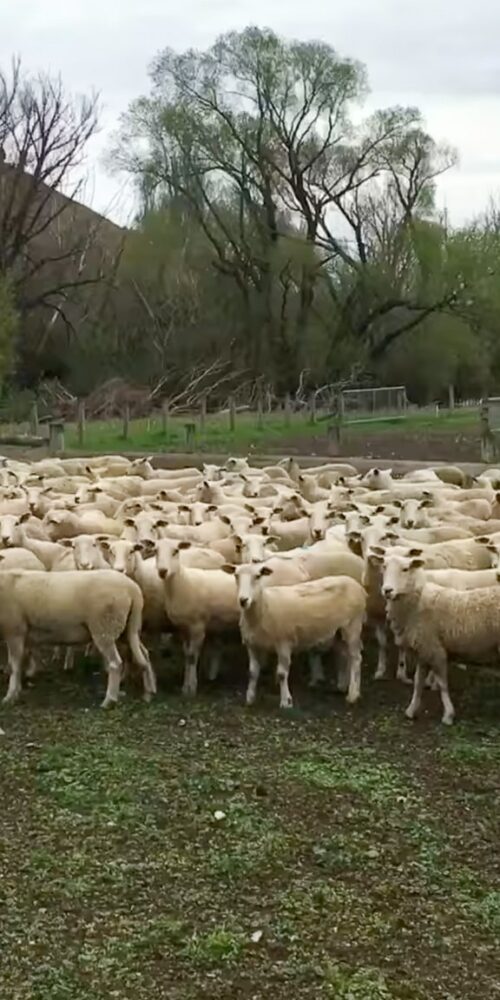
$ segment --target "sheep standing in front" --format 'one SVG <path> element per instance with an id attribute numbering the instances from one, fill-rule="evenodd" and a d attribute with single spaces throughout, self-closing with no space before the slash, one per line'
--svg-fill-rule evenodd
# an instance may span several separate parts
<path id="1" fill-rule="evenodd" d="M 443 707 L 443 722 L 449 725 L 453 722 L 455 711 L 449 694 L 447 670 L 449 654 L 464 660 L 476 660 L 488 652 L 497 655 L 500 648 L 500 587 L 489 587 L 460 591 L 427 582 L 423 559 L 406 555 L 397 555 L 390 552 L 385 555 L 383 593 L 387 603 L 388 616 L 395 634 L 406 649 L 414 652 L 417 657 L 413 696 L 406 713 L 409 718 L 414 719 L 420 710 L 427 666 L 433 670 L 441 695 Z"/>
<path id="2" fill-rule="evenodd" d="M 200 655 L 207 633 L 220 633 L 238 626 L 239 611 L 235 581 L 220 569 L 203 569 L 187 567 L 182 563 L 182 552 L 191 548 L 191 543 L 181 541 L 176 545 L 168 548 L 164 545 L 156 549 L 157 572 L 164 584 L 165 609 L 167 617 L 182 635 L 185 658 L 185 672 L 183 694 L 193 696 L 197 691 L 197 668 Z"/>
<path id="3" fill-rule="evenodd" d="M 91 573 L 76 571 L 65 573 L 50 573 L 31 571 L 7 571 L 0 574 L 0 635 L 6 641 L 10 674 L 8 690 L 3 702 L 8 703 L 15 701 L 21 692 L 21 667 L 25 645 L 58 644 L 71 646 L 92 641 L 103 657 L 108 671 L 108 683 L 103 707 L 109 707 L 118 701 L 122 662 L 116 644 L 117 639 L 125 632 L 133 660 L 142 670 L 145 698 L 149 700 L 156 690 L 155 675 L 140 640 L 142 620 L 143 598 L 139 587 L 131 580 L 110 570 L 97 570 Z"/>
<path id="4" fill-rule="evenodd" d="M 267 564 L 245 564 L 239 567 L 226 567 L 227 572 L 236 574 L 238 589 L 238 600 L 241 611 L 240 628 L 242 639 L 248 650 L 249 660 L 249 682 L 247 690 L 247 704 L 254 703 L 261 667 L 260 658 L 263 652 L 277 652 L 277 675 L 280 687 L 280 707 L 287 708 L 293 704 L 288 682 L 291 659 L 295 650 L 316 648 L 332 644 L 336 634 L 339 630 L 347 647 L 349 679 L 347 702 L 354 703 L 360 696 L 362 634 L 366 605 L 366 596 L 363 587 L 351 577 L 330 577 L 295 585 L 275 587 L 269 586 L 273 571 Z"/>

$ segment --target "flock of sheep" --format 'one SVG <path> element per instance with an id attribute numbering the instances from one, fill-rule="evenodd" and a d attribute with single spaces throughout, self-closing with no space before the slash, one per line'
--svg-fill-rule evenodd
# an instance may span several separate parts
<path id="1" fill-rule="evenodd" d="M 121 680 L 133 663 L 140 669 L 146 701 L 157 691 L 149 650 L 167 632 L 181 641 L 185 660 L 184 694 L 196 694 L 199 657 L 208 637 L 211 677 L 218 673 L 222 634 L 239 630 L 249 662 L 247 704 L 255 700 L 261 666 L 268 654 L 276 654 L 281 708 L 292 706 L 288 675 L 293 654 L 302 649 L 308 652 L 312 685 L 324 677 L 323 655 L 333 648 L 338 687 L 352 704 L 361 696 L 362 637 L 372 628 L 378 644 L 377 679 L 387 675 L 389 645 L 396 647 L 398 680 L 414 685 L 407 716 L 417 716 L 426 682 L 440 690 L 445 724 L 453 722 L 454 710 L 448 687 L 448 659 L 475 663 L 497 656 L 500 642 L 500 492 L 500 470 L 488 470 L 472 482 L 458 467 L 424 468 L 394 479 L 391 472 L 373 469 L 363 476 L 348 464 L 332 463 L 301 471 L 294 458 L 263 468 L 252 468 L 246 459 L 231 458 L 222 466 L 168 470 L 153 469 L 150 459 L 129 460 L 117 455 L 88 459 L 48 459 L 33 463 L 3 459 L 0 477 L 0 634 L 7 646 L 9 681 L 5 702 L 15 701 L 21 690 L 23 665 L 29 677 L 39 669 L 37 647 L 47 645 L 71 667 L 74 646 L 90 644 L 102 655 L 107 671 L 106 708 L 118 700 Z"/>

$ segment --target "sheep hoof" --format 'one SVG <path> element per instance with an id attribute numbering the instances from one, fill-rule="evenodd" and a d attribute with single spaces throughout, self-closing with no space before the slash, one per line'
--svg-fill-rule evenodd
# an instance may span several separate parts
<path id="1" fill-rule="evenodd" d="M 402 675 L 397 675 L 397 679 L 402 683 L 408 686 L 410 686 L 413 684 L 413 680 L 410 678 L 405 674 L 400 674 Z"/>
<path id="2" fill-rule="evenodd" d="M 293 700 L 290 696 L 289 698 L 284 700 L 280 702 L 280 708 L 285 710 L 293 708 Z"/>
<path id="3" fill-rule="evenodd" d="M 348 693 L 346 696 L 346 702 L 351 705 L 353 705 L 360 699 L 360 695 L 359 691 L 354 693 Z"/>
<path id="4" fill-rule="evenodd" d="M 153 693 L 151 692 L 144 692 L 143 695 L 143 701 L 148 704 L 152 702 L 153 697 Z"/>
<path id="5" fill-rule="evenodd" d="M 449 726 L 453 725 L 454 720 L 454 716 L 452 715 L 444 715 L 442 719 L 442 723 L 445 725 Z"/>
<path id="6" fill-rule="evenodd" d="M 14 704 L 17 700 L 19 696 L 18 694 L 13 694 L 15 695 L 6 695 L 2 700 L 2 704 L 7 706 L 10 705 Z"/>
<path id="7" fill-rule="evenodd" d="M 114 708 L 117 704 L 117 700 L 111 698 L 105 697 L 101 704 L 101 708 L 106 710 Z"/>
<path id="8" fill-rule="evenodd" d="M 406 717 L 410 720 L 413 721 L 416 719 L 417 715 L 417 710 L 414 709 L 410 707 L 408 707 L 405 712 Z"/>
<path id="9" fill-rule="evenodd" d="M 387 680 L 387 672 L 388 671 L 385 670 L 381 671 L 377 671 L 374 675 L 374 680 Z"/>
<path id="10" fill-rule="evenodd" d="M 183 696 L 190 699 L 195 697 L 197 693 L 196 687 L 192 687 L 188 685 L 184 685 L 182 691 Z"/>

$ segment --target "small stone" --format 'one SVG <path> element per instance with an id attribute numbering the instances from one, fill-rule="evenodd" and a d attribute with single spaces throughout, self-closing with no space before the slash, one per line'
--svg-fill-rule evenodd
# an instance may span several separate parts
<path id="1" fill-rule="evenodd" d="M 217 809 L 214 813 L 214 818 L 217 822 L 221 822 L 222 821 L 226 818 L 226 814 L 222 811 Z"/>
<path id="2" fill-rule="evenodd" d="M 261 930 L 257 930 L 252 933 L 251 938 L 252 943 L 256 944 L 260 943 L 261 940 L 263 936 L 263 931 Z"/>
<path id="3" fill-rule="evenodd" d="M 178 725 L 181 727 L 185 727 L 186 725 L 186 719 L 182 718 L 179 721 Z"/>
<path id="4" fill-rule="evenodd" d="M 1 727 L 0 729 L 0 736 L 4 736 L 6 735 L 4 730 Z"/>
<path id="5" fill-rule="evenodd" d="M 377 849 L 373 847 L 368 850 L 367 855 L 370 858 L 374 859 L 378 857 L 380 853 L 378 849 Z"/>

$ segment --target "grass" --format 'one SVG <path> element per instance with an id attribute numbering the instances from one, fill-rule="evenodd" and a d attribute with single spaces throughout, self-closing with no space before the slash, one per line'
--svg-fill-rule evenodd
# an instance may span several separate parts
<path id="1" fill-rule="evenodd" d="M 65 441 L 67 450 L 87 452 L 144 451 L 153 453 L 157 451 L 186 451 L 185 423 L 190 421 L 197 423 L 195 450 L 218 453 L 278 450 L 291 440 L 298 439 L 306 450 L 312 439 L 325 436 L 329 421 L 319 421 L 312 425 L 307 415 L 293 414 L 289 425 L 281 414 L 265 415 L 263 428 L 258 428 L 254 414 L 238 414 L 234 432 L 230 432 L 228 416 L 209 415 L 202 433 L 196 418 L 183 416 L 170 418 L 167 434 L 163 433 L 160 418 L 148 420 L 144 419 L 131 421 L 127 441 L 123 440 L 123 425 L 121 420 L 94 421 L 87 423 L 84 447 L 79 449 L 76 427 L 72 424 L 66 427 Z M 431 413 L 411 413 L 403 419 L 397 417 L 349 424 L 345 429 L 348 436 L 356 438 L 402 434 L 454 434 L 478 429 L 477 411 L 471 409 L 462 409 L 436 416 Z"/>
<path id="2" fill-rule="evenodd" d="M 458 677 L 455 696 L 460 722 L 450 733 L 440 726 L 437 696 L 426 692 L 426 714 L 412 726 L 402 712 L 409 693 L 401 685 L 366 683 L 362 703 L 353 710 L 327 691 L 320 697 L 307 691 L 296 672 L 292 679 L 300 709 L 286 716 L 278 711 L 276 691 L 264 684 L 255 710 L 242 707 L 244 676 L 229 655 L 224 675 L 214 688 L 204 681 L 199 699 L 188 705 L 178 695 L 177 665 L 159 672 L 160 693 L 154 705 L 144 706 L 130 688 L 117 710 L 108 715 L 97 708 L 101 680 L 81 665 L 74 675 L 41 674 L 17 707 L 1 711 L 0 766 L 0 944 L 2 959 L 2 996 L 25 1000 L 147 1000 L 162 995 L 177 1000 L 245 997 L 304 1000 L 469 1000 L 497 995 L 500 921 L 500 857 L 498 831 L 500 792 L 499 692 L 471 675 Z"/>

